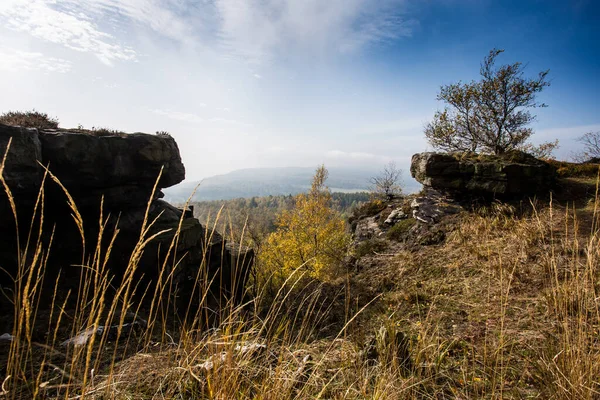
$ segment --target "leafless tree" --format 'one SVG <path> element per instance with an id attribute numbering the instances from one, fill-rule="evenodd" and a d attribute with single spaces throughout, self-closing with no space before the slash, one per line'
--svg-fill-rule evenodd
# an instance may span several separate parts
<path id="1" fill-rule="evenodd" d="M 574 157 L 579 161 L 583 162 L 592 159 L 600 158 L 600 130 L 595 132 L 588 132 L 583 135 L 577 139 L 584 147 L 582 151 Z"/>
<path id="2" fill-rule="evenodd" d="M 533 79 L 524 77 L 524 67 L 521 62 L 496 67 L 496 59 L 504 50 L 494 49 L 485 57 L 480 69 L 481 80 L 468 83 L 459 82 L 441 87 L 437 99 L 446 102 L 448 107 L 435 113 L 433 121 L 425 125 L 425 135 L 433 147 L 447 151 L 480 152 L 499 154 L 515 149 L 535 151 L 532 145 L 527 142 L 534 131 L 527 126 L 536 119 L 528 109 L 547 106 L 543 103 L 537 102 L 536 95 L 551 84 L 547 80 L 548 70 L 541 72 Z M 555 142 L 544 144 L 544 152 L 556 146 Z"/>
<path id="3" fill-rule="evenodd" d="M 379 176 L 370 178 L 370 182 L 372 186 L 372 191 L 377 194 L 383 196 L 388 200 L 390 200 L 401 193 L 400 179 L 402 171 L 396 167 L 396 163 L 392 161 L 385 165 Z"/>

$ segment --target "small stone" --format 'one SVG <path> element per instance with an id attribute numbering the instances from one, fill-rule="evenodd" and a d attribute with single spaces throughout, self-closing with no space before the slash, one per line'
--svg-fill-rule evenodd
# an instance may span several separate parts
<path id="1" fill-rule="evenodd" d="M 393 210 L 392 212 L 384 222 L 387 225 L 393 225 L 399 221 L 403 219 L 409 218 L 408 217 L 408 215 L 400 208 Z"/>
<path id="2" fill-rule="evenodd" d="M 0 340 L 12 341 L 13 340 L 13 336 L 12 335 L 8 333 L 3 333 L 5 334 L 0 335 Z"/>

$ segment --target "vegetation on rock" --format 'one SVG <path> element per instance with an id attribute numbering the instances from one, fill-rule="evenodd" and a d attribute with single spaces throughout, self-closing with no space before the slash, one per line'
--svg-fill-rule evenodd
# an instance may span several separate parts
<path id="1" fill-rule="evenodd" d="M 399 221 L 395 225 L 391 227 L 387 233 L 388 238 L 391 240 L 399 240 L 403 239 L 410 229 L 416 224 L 416 220 L 413 218 L 406 218 L 406 219 Z"/>
<path id="2" fill-rule="evenodd" d="M 29 111 L 12 111 L 6 112 L 0 115 L 0 123 L 13 126 L 19 126 L 27 128 L 50 129 L 56 129 L 59 127 L 59 123 L 58 119 L 50 117 L 48 114 L 39 112 L 35 110 Z"/>

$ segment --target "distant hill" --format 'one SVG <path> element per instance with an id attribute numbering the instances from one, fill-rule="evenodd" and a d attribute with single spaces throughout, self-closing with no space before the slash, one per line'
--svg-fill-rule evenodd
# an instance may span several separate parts
<path id="1" fill-rule="evenodd" d="M 309 187 L 316 168 L 292 167 L 285 168 L 261 168 L 243 169 L 193 182 L 185 182 L 164 190 L 166 200 L 175 203 L 185 202 L 196 186 L 200 184 L 194 196 L 193 201 L 223 200 L 274 195 L 282 195 L 295 194 L 306 191 Z M 329 168 L 329 176 L 327 183 L 333 192 L 355 192 L 368 190 L 370 178 L 378 174 L 378 170 L 355 169 L 345 168 Z M 406 192 L 413 192 L 419 189 L 420 185 L 405 173 L 403 186 Z"/>

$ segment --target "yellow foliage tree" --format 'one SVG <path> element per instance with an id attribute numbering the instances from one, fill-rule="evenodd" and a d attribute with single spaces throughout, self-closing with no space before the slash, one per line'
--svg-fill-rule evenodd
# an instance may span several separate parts
<path id="1" fill-rule="evenodd" d="M 317 169 L 309 192 L 300 194 L 295 197 L 295 204 L 292 209 L 283 211 L 277 218 L 277 230 L 269 236 L 266 246 L 261 252 L 260 258 L 262 266 L 273 272 L 287 276 L 299 268 L 304 268 L 311 277 L 322 279 L 330 278 L 334 273 L 335 266 L 339 265 L 345 254 L 350 241 L 350 235 L 346 233 L 343 219 L 331 206 L 332 200 L 330 190 L 324 185 L 329 173 L 325 167 L 321 166 Z"/>

